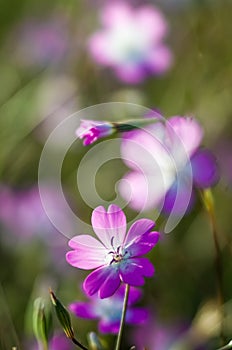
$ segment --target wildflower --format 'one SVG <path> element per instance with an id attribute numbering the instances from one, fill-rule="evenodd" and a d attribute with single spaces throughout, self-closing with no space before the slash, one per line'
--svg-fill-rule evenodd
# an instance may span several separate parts
<path id="1" fill-rule="evenodd" d="M 114 295 L 109 298 L 103 299 L 99 299 L 96 294 L 90 297 L 89 302 L 76 302 L 72 303 L 69 307 L 72 312 L 78 317 L 89 319 L 99 319 L 99 323 L 98 328 L 101 333 L 118 333 L 119 329 L 122 310 L 125 291 L 125 286 L 121 285 Z M 148 316 L 148 312 L 145 308 L 137 307 L 132 307 L 141 297 L 141 292 L 139 289 L 131 287 L 129 293 L 128 306 L 126 314 L 126 323 L 131 324 L 140 324 L 145 322 Z"/>
<path id="2" fill-rule="evenodd" d="M 99 240 L 89 235 L 81 235 L 73 237 L 69 242 L 69 246 L 74 250 L 68 252 L 66 256 L 67 262 L 75 267 L 88 270 L 95 269 L 84 281 L 83 288 L 87 295 L 91 296 L 98 292 L 101 299 L 112 296 L 120 285 L 121 281 L 132 286 L 139 286 L 144 284 L 144 277 L 151 277 L 154 273 L 154 267 L 148 259 L 142 256 L 150 251 L 157 242 L 159 238 L 159 233 L 150 231 L 155 225 L 152 220 L 146 219 L 137 220 L 130 228 L 126 235 L 126 217 L 122 210 L 116 205 L 110 205 L 107 212 L 103 206 L 97 207 L 92 214 L 92 224 L 95 234 L 98 236 Z"/>
<path id="3" fill-rule="evenodd" d="M 91 144 L 95 142 L 100 138 L 102 138 L 110 135 L 114 133 L 115 132 L 113 124 L 109 122 L 102 121 L 82 120 L 81 119 L 81 124 L 79 128 L 76 131 L 76 136 L 81 139 L 83 139 L 83 142 L 84 146 L 90 145 Z"/>
<path id="4" fill-rule="evenodd" d="M 120 184 L 119 189 L 122 196 L 129 201 L 130 206 L 136 210 L 149 209 L 162 205 L 162 209 L 167 213 L 174 209 L 177 214 L 183 213 L 192 203 L 194 199 L 194 195 L 192 191 L 193 186 L 199 188 L 206 188 L 215 184 L 218 179 L 218 170 L 214 156 L 206 149 L 199 147 L 203 137 L 203 130 L 199 123 L 193 118 L 187 117 L 172 117 L 165 123 L 157 123 L 143 129 L 130 132 L 124 134 L 121 151 L 124 162 L 133 170 L 124 176 L 123 180 Z"/>
<path id="5" fill-rule="evenodd" d="M 102 9 L 101 18 L 103 29 L 97 32 L 90 37 L 89 44 L 89 50 L 92 56 L 98 64 L 111 67 L 115 72 L 116 76 L 121 80 L 128 83 L 135 84 L 144 80 L 148 75 L 161 74 L 167 71 L 171 64 L 172 60 L 172 55 L 169 49 L 162 41 L 167 36 L 168 27 L 166 21 L 159 9 L 154 6 L 144 6 L 134 9 L 125 3 L 117 2 L 118 3 L 108 4 Z"/>

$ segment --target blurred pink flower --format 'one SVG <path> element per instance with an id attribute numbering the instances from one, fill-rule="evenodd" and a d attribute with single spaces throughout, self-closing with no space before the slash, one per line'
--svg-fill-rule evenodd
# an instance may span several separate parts
<path id="1" fill-rule="evenodd" d="M 164 74 L 170 68 L 172 61 L 172 55 L 170 50 L 163 42 L 168 30 L 168 25 L 163 15 L 159 9 L 151 5 L 141 6 L 137 8 L 130 7 L 128 4 L 121 2 L 113 2 L 112 4 L 108 4 L 102 9 L 101 16 L 102 29 L 91 36 L 89 42 L 89 50 L 94 60 L 100 65 L 110 67 L 114 70 L 117 77 L 121 80 L 128 83 L 135 84 L 144 80 L 147 76 Z"/>
<path id="2" fill-rule="evenodd" d="M 174 208 L 176 214 L 184 213 L 191 204 L 193 199 L 192 187 L 206 188 L 215 184 L 218 179 L 218 171 L 215 158 L 208 150 L 199 148 L 203 137 L 203 130 L 199 123 L 193 118 L 187 117 L 172 117 L 165 122 L 156 123 L 148 127 L 123 134 L 123 140 L 121 150 L 123 160 L 132 171 L 126 174 L 120 183 L 119 188 L 121 195 L 129 202 L 130 206 L 136 210 L 147 210 L 156 208 L 161 204 L 164 211 L 169 212 Z"/>

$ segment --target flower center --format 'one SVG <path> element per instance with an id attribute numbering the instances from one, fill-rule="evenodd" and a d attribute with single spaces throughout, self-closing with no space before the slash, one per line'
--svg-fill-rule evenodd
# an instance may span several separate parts
<path id="1" fill-rule="evenodd" d="M 109 264 L 117 263 L 121 262 L 124 258 L 125 254 L 123 250 L 123 248 L 122 246 L 118 246 L 116 249 L 113 245 L 113 242 L 114 238 L 113 236 L 111 240 L 112 252 L 111 250 L 108 254 L 110 255 L 110 260 Z"/>

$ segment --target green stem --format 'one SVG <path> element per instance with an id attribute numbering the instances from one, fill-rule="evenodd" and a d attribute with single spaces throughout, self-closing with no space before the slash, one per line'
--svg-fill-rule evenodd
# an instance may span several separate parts
<path id="1" fill-rule="evenodd" d="M 212 193 L 208 188 L 208 190 L 204 190 L 202 193 L 202 199 L 206 210 L 208 215 L 211 228 L 214 242 L 215 250 L 215 266 L 217 282 L 217 288 L 218 300 L 220 307 L 222 320 L 221 321 L 221 325 L 220 336 L 222 344 L 226 343 L 225 342 L 224 329 L 223 322 L 224 324 L 225 312 L 224 307 L 225 299 L 224 301 L 223 282 L 223 269 L 221 251 L 219 241 L 219 235 L 217 227 L 215 211 L 214 203 Z"/>
<path id="2" fill-rule="evenodd" d="M 75 338 L 71 338 L 72 342 L 80 348 L 84 350 L 89 350 L 77 340 Z"/>
<path id="3" fill-rule="evenodd" d="M 116 344 L 115 350 L 119 350 L 121 342 L 123 329 L 125 321 L 127 306 L 128 302 L 129 292 L 130 287 L 127 283 L 126 286 L 124 299 L 122 313 L 121 318 L 119 331 Z"/>

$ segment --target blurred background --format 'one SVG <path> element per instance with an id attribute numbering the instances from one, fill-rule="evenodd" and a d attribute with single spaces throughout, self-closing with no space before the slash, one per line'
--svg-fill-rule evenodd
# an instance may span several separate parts
<path id="1" fill-rule="evenodd" d="M 205 129 L 204 145 L 211 149 L 217 157 L 221 176 L 219 182 L 213 190 L 223 263 L 223 284 L 227 315 L 225 329 L 225 343 L 232 339 L 232 263 L 231 210 L 232 188 L 232 110 L 231 106 L 232 86 L 232 27 L 231 22 L 232 2 L 228 0 L 160 0 L 154 1 L 124 0 L 130 10 L 132 19 L 140 7 L 147 6 L 158 13 L 165 28 L 158 41 L 167 54 L 167 64 L 158 68 L 148 66 L 140 75 L 123 76 L 125 47 L 121 44 L 123 35 L 109 43 L 99 44 L 102 56 L 91 46 L 97 33 L 111 30 L 103 14 L 107 1 L 100 0 L 58 1 L 54 2 L 26 0 L 1 3 L 0 60 L 1 78 L 0 107 L 0 348 L 37 349 L 32 327 L 32 308 L 34 300 L 39 296 L 49 299 L 48 287 L 52 287 L 66 306 L 76 300 L 85 300 L 80 286 L 87 273 L 69 266 L 65 261 L 69 232 L 85 233 L 70 220 L 63 222 L 63 227 L 67 227 L 67 237 L 59 233 L 46 215 L 41 203 L 38 188 L 38 169 L 41 153 L 47 139 L 56 126 L 73 113 L 96 104 L 108 102 L 127 102 L 158 109 L 166 117 L 177 115 L 194 115 Z M 216 348 L 220 346 L 219 336 L 220 318 L 216 312 L 215 250 L 207 216 L 199 199 L 193 210 L 186 215 L 170 235 L 165 235 L 150 256 L 156 267 L 156 276 L 146 281 L 143 300 L 139 304 L 150 309 L 151 321 L 142 328 L 128 327 L 125 333 L 124 348 L 135 344 L 142 350 L 141 338 L 147 341 L 146 347 L 150 350 Z M 88 149 L 84 148 L 80 140 L 75 140 L 65 155 L 61 176 L 64 195 L 73 212 L 89 225 L 92 209 L 82 198 L 76 182 L 76 173 L 78 165 Z M 115 194 L 114 185 L 126 171 L 126 167 L 119 158 L 99 168 L 96 177 L 96 185 L 104 199 L 113 202 Z M 74 325 L 80 340 L 86 344 L 86 333 L 92 330 L 97 331 L 97 322 L 77 319 L 73 316 Z M 44 184 L 44 189 L 51 201 L 54 212 L 62 213 L 63 209 L 51 180 Z M 58 154 L 67 140 L 62 133 L 53 149 L 54 156 Z M 114 116 L 105 116 L 101 119 L 117 120 L 117 110 L 113 110 Z M 126 214 L 131 221 L 136 214 L 127 207 Z M 114 343 L 114 336 L 107 335 L 108 349 Z M 60 331 L 60 327 L 54 316 L 54 329 Z M 88 115 L 88 119 L 99 119 L 99 115 Z M 120 27 L 121 18 L 116 16 L 116 26 Z M 59 349 L 73 349 L 70 344 Z M 109 16 L 107 21 L 114 21 L 114 16 Z M 160 217 L 157 224 L 165 219 Z M 144 214 L 152 217 L 152 212 Z M 152 24 L 147 33 L 151 33 Z M 114 59 L 119 62 L 117 68 Z"/>

